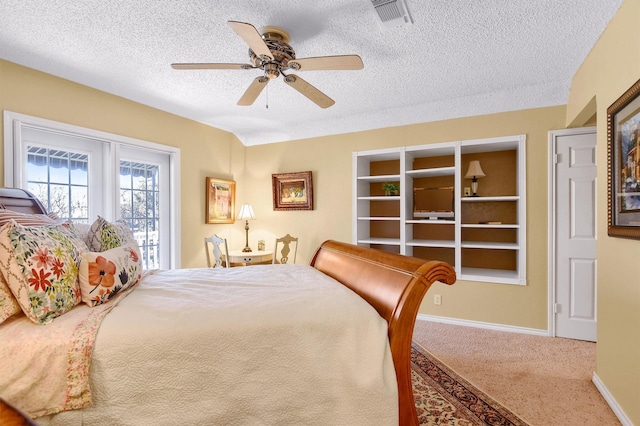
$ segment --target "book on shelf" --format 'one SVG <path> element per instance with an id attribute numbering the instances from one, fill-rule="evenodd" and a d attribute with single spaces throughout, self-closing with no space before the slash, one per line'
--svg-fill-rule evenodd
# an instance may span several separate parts
<path id="1" fill-rule="evenodd" d="M 482 221 L 478 223 L 480 224 L 497 225 L 499 225 L 503 223 L 500 221 Z"/>

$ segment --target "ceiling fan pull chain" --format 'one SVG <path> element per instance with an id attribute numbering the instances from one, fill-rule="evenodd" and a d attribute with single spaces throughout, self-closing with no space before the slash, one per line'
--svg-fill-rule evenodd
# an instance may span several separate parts
<path id="1" fill-rule="evenodd" d="M 268 109 L 269 108 L 268 103 L 268 94 L 269 90 L 267 85 L 266 90 L 266 109 Z"/>

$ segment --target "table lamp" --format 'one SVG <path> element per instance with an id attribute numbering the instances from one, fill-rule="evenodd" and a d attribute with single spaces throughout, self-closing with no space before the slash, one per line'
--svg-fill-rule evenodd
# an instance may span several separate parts
<path id="1" fill-rule="evenodd" d="M 242 219 L 246 220 L 245 228 L 246 236 L 246 242 L 245 246 L 242 251 L 245 252 L 250 252 L 253 250 L 249 247 L 248 240 L 248 235 L 249 227 L 248 220 L 250 219 L 255 220 L 256 218 L 253 210 L 251 204 L 243 204 L 240 209 L 238 216 L 238 219 L 242 220 Z"/>
<path id="2" fill-rule="evenodd" d="M 477 193 L 478 185 L 477 178 L 481 178 L 486 176 L 482 169 L 478 160 L 474 160 L 469 163 L 469 168 L 465 176 L 466 179 L 472 179 L 472 196 L 477 197 Z"/>

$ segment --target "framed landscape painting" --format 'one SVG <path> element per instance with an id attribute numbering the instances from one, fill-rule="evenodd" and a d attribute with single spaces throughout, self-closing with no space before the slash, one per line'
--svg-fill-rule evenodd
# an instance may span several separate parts
<path id="1" fill-rule="evenodd" d="M 640 95 L 640 79 L 609 107 L 607 111 L 608 167 L 608 236 L 640 239 Z"/>
<path id="2" fill-rule="evenodd" d="M 288 210 L 313 210 L 313 192 L 312 171 L 301 172 L 274 174 L 272 176 L 273 206 L 275 211 Z"/>
<path id="3" fill-rule="evenodd" d="M 211 177 L 207 177 L 206 180 L 206 224 L 235 223 L 235 181 L 224 180 Z"/>

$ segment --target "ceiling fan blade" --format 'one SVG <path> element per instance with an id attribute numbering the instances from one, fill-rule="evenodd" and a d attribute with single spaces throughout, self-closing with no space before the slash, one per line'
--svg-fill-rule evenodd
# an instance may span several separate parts
<path id="1" fill-rule="evenodd" d="M 335 101 L 313 86 L 301 78 L 292 74 L 290 74 L 284 77 L 284 81 L 312 101 L 322 108 L 327 108 L 335 104 Z"/>
<path id="2" fill-rule="evenodd" d="M 271 52 L 262 37 L 262 36 L 254 26 L 248 23 L 233 21 L 228 21 L 229 26 L 246 42 L 256 55 L 261 56 L 265 56 L 271 59 L 273 59 Z"/>
<path id="3" fill-rule="evenodd" d="M 357 55 L 340 55 L 336 56 L 329 56 L 315 57 L 296 59 L 289 61 L 288 66 L 289 68 L 302 71 L 319 70 L 358 70 L 363 69 L 363 63 L 361 58 Z"/>
<path id="4" fill-rule="evenodd" d="M 174 63 L 170 66 L 177 70 L 207 69 L 251 69 L 256 68 L 252 65 L 248 64 L 221 63 L 220 63 Z"/>
<path id="5" fill-rule="evenodd" d="M 269 82 L 269 79 L 263 76 L 261 76 L 254 79 L 254 80 L 245 92 L 236 105 L 244 106 L 248 106 L 252 105 L 259 95 Z"/>

